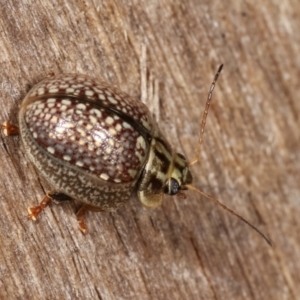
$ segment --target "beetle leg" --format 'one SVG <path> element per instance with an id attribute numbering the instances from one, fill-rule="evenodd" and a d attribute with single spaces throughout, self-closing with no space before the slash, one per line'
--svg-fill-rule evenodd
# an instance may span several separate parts
<path id="1" fill-rule="evenodd" d="M 82 205 L 78 211 L 76 215 L 79 227 L 79 228 L 83 234 L 86 234 L 87 232 L 87 227 L 85 221 L 85 214 L 88 209 L 86 205 Z"/>
<path id="2" fill-rule="evenodd" d="M 49 192 L 48 194 L 54 202 L 59 203 L 73 200 L 74 199 L 69 196 L 65 194 L 57 192 L 51 192 L 51 193 Z"/>
<path id="3" fill-rule="evenodd" d="M 41 212 L 43 210 L 49 205 L 52 200 L 51 196 L 48 192 L 43 198 L 40 203 L 39 205 L 32 207 L 28 207 L 28 214 L 27 218 L 35 221 L 36 220 L 38 216 Z"/>
<path id="4" fill-rule="evenodd" d="M 5 136 L 8 136 L 15 135 L 19 134 L 19 127 L 16 126 L 7 122 L 5 122 L 1 124 L 1 129 L 2 129 Z"/>

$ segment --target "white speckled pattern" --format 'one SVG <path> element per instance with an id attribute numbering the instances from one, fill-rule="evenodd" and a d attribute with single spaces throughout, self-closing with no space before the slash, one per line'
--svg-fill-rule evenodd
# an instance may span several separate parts
<path id="1" fill-rule="evenodd" d="M 39 96 L 47 95 L 47 97 L 51 97 L 51 94 L 67 95 L 70 97 L 78 97 L 76 98 L 84 97 L 92 101 L 100 102 L 104 105 L 115 109 L 116 110 L 125 114 L 141 124 L 146 130 L 151 131 L 153 127 L 152 118 L 151 114 L 148 109 L 143 103 L 132 98 L 128 95 L 113 87 L 106 84 L 107 83 L 100 82 L 83 75 L 69 74 L 63 74 L 57 76 L 48 78 L 42 81 L 31 90 L 27 96 L 27 98 L 35 98 Z"/>
<path id="2" fill-rule="evenodd" d="M 45 79 L 31 90 L 24 101 L 22 107 L 26 124 L 36 142 L 51 155 L 91 173 L 106 181 L 118 183 L 130 182 L 135 179 L 137 172 L 144 163 L 148 154 L 146 136 L 151 136 L 152 123 L 150 113 L 143 103 L 132 99 L 127 95 L 115 89 L 80 75 L 62 75 L 57 77 Z M 135 128 L 134 124 L 139 124 L 139 129 Z M 127 118 L 121 118 L 125 114 Z"/>

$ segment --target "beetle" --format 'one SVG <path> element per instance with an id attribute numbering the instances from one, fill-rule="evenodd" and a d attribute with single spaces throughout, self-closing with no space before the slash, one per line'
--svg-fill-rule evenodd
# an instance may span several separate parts
<path id="1" fill-rule="evenodd" d="M 199 161 L 207 115 L 216 83 L 223 66 L 222 64 L 216 73 L 209 91 L 201 124 L 200 135 L 194 159 L 190 162 L 181 154 L 174 151 L 158 127 L 146 105 L 114 87 L 86 76 L 75 74 L 63 74 L 46 78 L 31 89 L 22 102 L 19 114 L 19 128 L 6 122 L 2 126 L 6 135 L 20 133 L 26 154 L 42 176 L 52 185 L 53 191 L 47 193 L 38 206 L 28 208 L 29 218 L 35 220 L 42 210 L 53 200 L 60 202 L 73 199 L 83 204 L 77 213 L 77 218 L 80 230 L 85 233 L 87 229 L 84 218 L 85 211 L 114 211 L 126 203 L 132 194 L 136 193 L 141 203 L 146 207 L 155 208 L 163 202 L 163 194 L 185 196 L 183 191 L 189 189 L 194 190 L 213 201 L 232 214 L 238 217 L 256 231 L 270 244 L 269 240 L 255 227 L 242 217 L 231 210 L 214 198 L 193 186 L 190 167 Z"/>

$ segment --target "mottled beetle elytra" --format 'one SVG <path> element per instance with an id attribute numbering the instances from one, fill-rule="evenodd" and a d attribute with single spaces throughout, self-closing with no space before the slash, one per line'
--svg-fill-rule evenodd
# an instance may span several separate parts
<path id="1" fill-rule="evenodd" d="M 145 207 L 155 208 L 163 202 L 163 194 L 176 195 L 185 198 L 184 190 L 193 190 L 211 200 L 247 224 L 271 244 L 264 234 L 242 217 L 212 197 L 192 185 L 192 176 L 189 168 L 199 161 L 207 115 L 216 83 L 223 66 L 221 64 L 210 87 L 200 128 L 200 135 L 194 159 L 188 162 L 184 156 L 175 152 L 162 134 L 147 107 L 140 101 L 134 99 L 116 88 L 83 75 L 69 74 L 48 77 L 33 87 L 22 102 L 19 114 L 19 128 L 6 122 L 1 125 L 5 135 L 20 134 L 26 154 L 42 176 L 52 185 L 53 191 L 48 192 L 37 206 L 28 208 L 28 218 L 35 220 L 41 212 L 53 200 L 57 202 L 76 200 L 83 204 L 76 215 L 80 229 L 84 234 L 87 230 L 84 217 L 86 210 L 99 211 L 114 211 L 127 202 L 133 192 L 137 193 L 138 198 Z"/>

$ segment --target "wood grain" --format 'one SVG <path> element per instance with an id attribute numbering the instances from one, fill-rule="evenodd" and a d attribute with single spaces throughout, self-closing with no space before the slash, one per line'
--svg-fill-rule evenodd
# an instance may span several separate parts
<path id="1" fill-rule="evenodd" d="M 40 200 L 48 186 L 38 175 L 26 157 L 18 137 L 7 138 L 1 133 L 0 152 L 1 157 L 0 206 L 0 299 L 290 299 L 297 299 L 300 292 L 300 256 L 299 252 L 300 236 L 300 156 L 299 152 L 300 36 L 300 9 L 297 1 L 217 1 L 197 0 L 175 1 L 100 0 L 6 1 L 0 0 L 0 58 L 1 66 L 0 89 L 1 102 L 0 121 L 17 122 L 18 106 L 29 88 L 49 74 L 67 72 L 88 74 L 117 86 L 134 97 L 146 99 L 149 106 L 153 108 L 161 128 L 176 150 L 192 159 L 199 131 L 199 120 L 203 110 L 208 89 L 219 64 L 224 63 L 225 67 L 217 85 L 208 121 L 200 163 L 193 168 L 195 186 L 202 188 L 242 215 L 266 234 L 274 244 L 271 248 L 249 227 L 202 197 L 189 190 L 187 199 L 166 197 L 162 206 L 155 210 L 144 209 L 134 196 L 125 207 L 114 213 L 88 213 L 89 235 L 83 236 L 78 230 L 74 213 L 76 209 L 75 204 L 53 205 L 45 211 L 36 223 L 26 220 L 26 208 Z"/>

